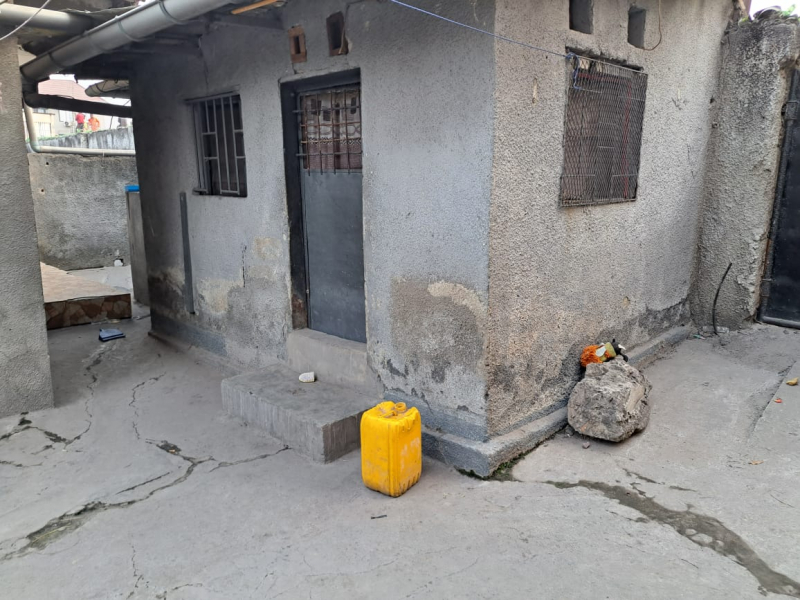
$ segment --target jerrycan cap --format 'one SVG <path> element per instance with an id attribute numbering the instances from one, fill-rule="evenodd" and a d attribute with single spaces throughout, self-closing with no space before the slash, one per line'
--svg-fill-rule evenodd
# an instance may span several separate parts
<path id="1" fill-rule="evenodd" d="M 383 418 L 391 418 L 397 416 L 402 416 L 407 410 L 406 404 L 402 402 L 397 402 L 399 403 L 395 403 L 390 407 L 379 406 L 380 411 Z"/>

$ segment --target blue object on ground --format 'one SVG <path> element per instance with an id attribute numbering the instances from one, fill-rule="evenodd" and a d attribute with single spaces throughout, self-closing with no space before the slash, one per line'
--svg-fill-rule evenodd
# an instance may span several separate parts
<path id="1" fill-rule="evenodd" d="M 104 342 L 125 337 L 125 334 L 121 331 L 117 329 L 102 329 L 101 327 L 99 334 L 99 341 Z"/>
<path id="2" fill-rule="evenodd" d="M 125 191 L 128 192 L 139 192 L 139 185 L 126 185 L 125 187 Z"/>

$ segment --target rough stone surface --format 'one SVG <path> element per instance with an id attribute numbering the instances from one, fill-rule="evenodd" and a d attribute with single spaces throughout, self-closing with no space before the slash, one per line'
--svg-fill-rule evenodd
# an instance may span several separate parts
<path id="1" fill-rule="evenodd" d="M 766 21 L 739 25 L 726 35 L 718 88 L 715 92 L 712 119 L 715 125 L 710 137 L 706 173 L 701 235 L 692 311 L 695 322 L 700 325 L 711 325 L 713 300 L 728 264 L 734 264 L 720 291 L 717 309 L 717 323 L 735 330 L 753 320 L 760 301 L 760 292 L 781 154 L 783 121 L 782 108 L 787 99 L 791 77 L 800 52 L 800 28 L 795 22 Z"/>
<path id="2" fill-rule="evenodd" d="M 64 270 L 73 270 L 113 266 L 115 259 L 121 258 L 126 265 L 130 262 L 127 226 L 127 210 L 124 186 L 138 183 L 134 157 L 90 157 L 32 153 L 27 156 L 30 169 L 30 183 L 33 195 L 40 256 L 43 262 Z"/>
<path id="3" fill-rule="evenodd" d="M 635 433 L 646 428 L 650 418 L 651 406 L 648 396 L 652 387 L 644 375 L 621 359 L 617 358 L 609 362 L 588 364 L 584 378 L 574 387 L 568 402 L 568 423 L 579 433 L 592 437 L 614 442 L 623 441 Z"/>
<path id="4" fill-rule="evenodd" d="M 630 349 L 668 330 L 689 323 L 688 297 L 695 267 L 705 155 L 712 125 L 710 100 L 715 95 L 722 36 L 733 7 L 729 0 L 709 0 L 702 2 L 661 2 L 662 39 L 657 51 L 648 52 L 627 43 L 628 1 L 594 0 L 592 35 L 569 30 L 567 2 L 497 1 L 495 30 L 511 38 L 556 51 L 572 50 L 640 66 L 649 75 L 643 128 L 637 200 L 609 205 L 566 208 L 559 207 L 568 70 L 565 59 L 500 42 L 495 43 L 496 75 L 493 176 L 489 245 L 488 394 L 486 417 L 489 434 L 507 432 L 546 408 L 564 401 L 580 374 L 577 357 L 585 345 L 614 337 Z M 636 6 L 647 11 L 645 45 L 652 48 L 658 41 L 659 0 L 636 1 Z M 609 252 L 595 253 L 599 241 Z"/>
<path id="5" fill-rule="evenodd" d="M 16 38 L 12 37 L 0 43 L 0 416 L 52 406 L 53 402 L 38 251 L 36 247 L 36 226 L 26 157 L 21 110 L 21 93 Z M 0 37 L 7 32 L 6 28 L 0 27 Z"/>

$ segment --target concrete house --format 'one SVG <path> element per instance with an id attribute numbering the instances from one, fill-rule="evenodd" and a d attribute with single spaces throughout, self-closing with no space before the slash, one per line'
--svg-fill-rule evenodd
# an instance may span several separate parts
<path id="1" fill-rule="evenodd" d="M 392 1 L 290 0 L 236 5 L 208 1 L 206 13 L 170 26 L 144 44 L 179 40 L 171 50 L 134 56 L 110 53 L 79 64 L 83 76 L 130 79 L 153 333 L 202 348 L 246 376 L 234 378 L 225 394 L 229 410 L 255 421 L 276 418 L 270 409 L 244 408 L 245 396 L 280 405 L 275 393 L 305 369 L 317 372 L 320 387 L 303 387 L 308 406 L 325 406 L 345 396 L 363 407 L 383 397 L 417 406 L 423 417 L 427 452 L 484 476 L 564 425 L 566 398 L 579 375 L 578 356 L 585 345 L 614 337 L 628 348 L 650 348 L 686 333 L 700 227 L 705 162 L 724 31 L 737 14 L 731 0 L 564 0 Z M 352 444 L 352 420 L 340 443 Z"/>

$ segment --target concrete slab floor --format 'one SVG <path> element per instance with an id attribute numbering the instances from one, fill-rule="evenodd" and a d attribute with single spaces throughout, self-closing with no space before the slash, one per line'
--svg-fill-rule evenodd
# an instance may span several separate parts
<path id="1" fill-rule="evenodd" d="M 256 598 L 755 598 L 783 594 L 800 598 L 800 450 L 800 390 L 781 383 L 798 372 L 800 335 L 768 326 L 729 336 L 725 347 L 716 340 L 691 340 L 645 371 L 654 384 L 652 417 L 647 431 L 618 446 L 591 441 L 562 432 L 518 463 L 505 482 L 470 479 L 437 462 L 426 461 L 421 481 L 402 497 L 392 500 L 362 487 L 357 451 L 329 465 L 313 464 L 261 433 L 225 416 L 220 402 L 220 373 L 147 337 L 148 320 L 119 323 L 127 338 L 100 345 L 95 325 L 50 332 L 57 409 L 0 420 L 0 596 L 13 599 Z M 784 402 L 771 401 L 776 389 Z"/>

